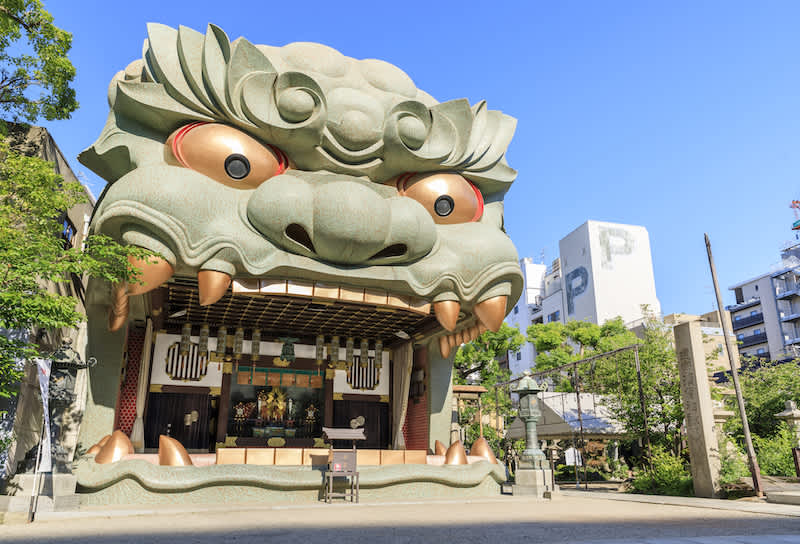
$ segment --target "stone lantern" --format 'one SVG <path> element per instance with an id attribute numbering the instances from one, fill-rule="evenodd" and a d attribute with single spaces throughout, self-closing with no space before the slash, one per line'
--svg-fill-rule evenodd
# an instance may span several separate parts
<path id="1" fill-rule="evenodd" d="M 786 421 L 795 436 L 795 447 L 800 447 L 800 412 L 797 408 L 795 401 L 789 400 L 785 402 L 785 410 L 773 416 L 777 418 Z"/>
<path id="2" fill-rule="evenodd" d="M 539 446 L 537 424 L 542 415 L 537 394 L 544 389 L 531 376 L 531 372 L 526 370 L 516 388 L 519 398 L 519 416 L 525 422 L 526 436 L 526 447 L 522 454 L 520 466 L 526 468 L 544 468 L 546 457 Z"/>
<path id="3" fill-rule="evenodd" d="M 526 436 L 526 447 L 522 454 L 518 468 L 515 475 L 515 483 L 512 488 L 512 493 L 516 495 L 535 495 L 539 497 L 549 496 L 555 489 L 550 468 L 545 455 L 539 447 L 537 424 L 541 418 L 542 414 L 537 394 L 544 389 L 531 377 L 530 372 L 526 370 L 515 390 L 519 397 L 519 417 L 525 422 Z"/>

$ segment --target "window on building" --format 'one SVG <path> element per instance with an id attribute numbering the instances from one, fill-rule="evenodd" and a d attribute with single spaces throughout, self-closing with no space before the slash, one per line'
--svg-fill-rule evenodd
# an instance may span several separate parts
<path id="1" fill-rule="evenodd" d="M 518 306 L 515 306 L 513 310 L 513 312 L 515 315 L 518 314 L 519 310 Z"/>
<path id="2" fill-rule="evenodd" d="M 69 218 L 65 215 L 62 222 L 62 231 L 61 236 L 64 241 L 65 248 L 73 247 L 73 243 L 75 239 L 76 232 L 76 228 Z"/>
<path id="3" fill-rule="evenodd" d="M 519 361 L 521 360 L 521 352 L 517 351 L 516 354 L 516 360 Z"/>
<path id="4" fill-rule="evenodd" d="M 762 333 L 761 329 L 759 328 L 755 328 L 753 332 L 753 335 L 758 335 Z"/>
<path id="5" fill-rule="evenodd" d="M 722 343 L 718 343 L 717 345 L 717 349 L 721 350 L 723 349 L 723 345 Z"/>
<path id="6" fill-rule="evenodd" d="M 548 324 L 550 322 L 555 322 L 560 320 L 560 311 L 556 311 L 548 315 L 547 320 Z"/>
<path id="7" fill-rule="evenodd" d="M 755 310 L 753 310 L 750 312 L 750 316 L 755 316 L 759 313 Z"/>
<path id="8" fill-rule="evenodd" d="M 758 285 L 755 285 L 755 290 L 757 293 L 758 289 Z"/>
<path id="9" fill-rule="evenodd" d="M 766 352 L 765 348 L 758 348 L 756 352 L 759 355 L 764 355 Z"/>
<path id="10" fill-rule="evenodd" d="M 743 333 L 739 333 L 738 335 L 737 333 L 737 340 L 741 340 L 740 341 L 744 339 L 744 335 Z"/>
<path id="11" fill-rule="evenodd" d="M 734 321 L 738 321 L 742 319 L 742 315 L 740 314 L 738 314 L 734 316 Z"/>

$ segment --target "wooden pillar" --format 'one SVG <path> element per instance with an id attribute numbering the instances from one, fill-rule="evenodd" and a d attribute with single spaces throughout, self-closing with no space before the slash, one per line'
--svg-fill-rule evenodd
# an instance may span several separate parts
<path id="1" fill-rule="evenodd" d="M 482 409 L 482 404 L 481 399 L 479 393 L 478 400 L 479 421 L 480 437 L 483 437 L 483 430 Z"/>
<path id="2" fill-rule="evenodd" d="M 231 362 L 224 362 L 223 367 L 222 381 L 219 399 L 216 436 L 216 443 L 225 443 L 226 439 L 228 422 L 230 409 L 231 383 L 233 367 Z"/>

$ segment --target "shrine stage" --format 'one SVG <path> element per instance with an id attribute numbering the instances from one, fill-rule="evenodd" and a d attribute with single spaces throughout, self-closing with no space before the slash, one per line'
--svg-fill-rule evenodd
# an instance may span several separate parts
<path id="1" fill-rule="evenodd" d="M 289 466 L 233 464 L 198 466 L 160 466 L 141 459 L 130 459 L 108 464 L 96 464 L 93 455 L 79 460 L 76 472 L 79 492 L 89 505 L 134 504 L 156 504 L 309 503 L 321 501 L 325 467 L 317 466 Z M 480 460 L 464 465 L 408 464 L 359 466 L 360 480 L 360 500 L 368 502 L 413 499 L 465 498 L 495 496 L 500 495 L 501 485 L 506 479 L 504 466 Z"/>

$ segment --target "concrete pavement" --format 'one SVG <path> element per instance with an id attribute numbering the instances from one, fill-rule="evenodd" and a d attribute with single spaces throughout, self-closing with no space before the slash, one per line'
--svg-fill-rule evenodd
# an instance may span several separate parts
<path id="1" fill-rule="evenodd" d="M 485 500 L 403 502 L 376 504 L 348 504 L 261 507 L 251 504 L 204 507 L 181 507 L 125 509 L 114 508 L 43 514 L 33 525 L 0 525 L 0 542 L 42 542 L 91 544 L 105 542 L 120 544 L 169 540 L 171 544 L 237 542 L 299 542 L 306 544 L 335 541 L 348 543 L 425 542 L 564 542 L 581 543 L 714 544 L 729 543 L 800 544 L 800 507 L 738 501 L 713 501 L 733 503 L 736 508 L 710 508 L 699 499 L 676 498 L 680 503 L 664 504 L 669 498 L 622 500 L 604 494 L 569 491 L 551 501 L 505 496 Z M 789 511 L 769 510 L 781 506 Z"/>

